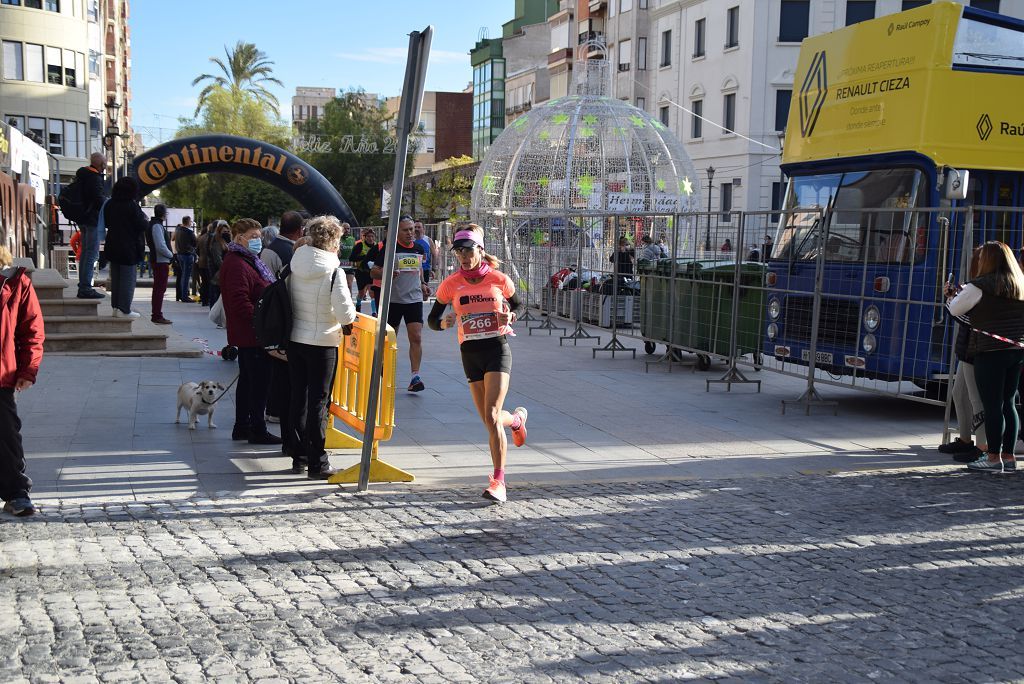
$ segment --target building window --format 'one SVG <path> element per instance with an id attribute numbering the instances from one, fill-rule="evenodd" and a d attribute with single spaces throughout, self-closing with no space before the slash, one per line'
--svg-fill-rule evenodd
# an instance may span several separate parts
<path id="1" fill-rule="evenodd" d="M 8 125 L 24 133 L 25 133 L 25 117 L 18 115 L 5 115 L 5 120 Z M 9 4 L 8 2 L 3 4 Z"/>
<path id="2" fill-rule="evenodd" d="M 34 44 L 25 43 L 25 80 L 35 82 L 44 82 L 43 50 L 43 46 Z"/>
<path id="3" fill-rule="evenodd" d="M 723 124 L 725 128 L 724 134 L 734 134 L 736 110 L 735 112 L 736 93 L 729 93 L 724 96 L 723 111 Z"/>
<path id="4" fill-rule="evenodd" d="M 37 117 L 28 117 L 28 128 L 27 135 L 40 145 L 44 145 L 46 137 L 46 123 L 45 119 Z"/>
<path id="5" fill-rule="evenodd" d="M 637 40 L 638 44 L 637 53 L 637 70 L 647 70 L 647 37 L 638 37 Z"/>
<path id="6" fill-rule="evenodd" d="M 59 0 L 46 0 L 46 10 L 60 13 L 60 4 Z"/>
<path id="7" fill-rule="evenodd" d="M 65 49 L 63 52 L 64 76 L 65 84 L 69 87 L 77 87 L 76 58 L 74 51 Z"/>
<path id="8" fill-rule="evenodd" d="M 79 144 L 77 123 L 73 121 L 64 121 L 64 136 L 66 156 L 71 157 L 81 157 L 85 155 L 79 154 Z"/>
<path id="9" fill-rule="evenodd" d="M 85 55 L 78 51 L 75 56 L 76 73 L 79 79 L 78 83 L 80 88 L 86 88 L 87 82 L 87 77 L 85 71 Z"/>
<path id="10" fill-rule="evenodd" d="M 691 130 L 691 138 L 698 139 L 702 137 L 702 130 L 703 100 L 693 100 L 691 106 L 692 115 Z"/>
<path id="11" fill-rule="evenodd" d="M 903 0 L 902 4 L 901 11 L 912 9 L 926 5 L 930 3 L 930 0 Z"/>
<path id="12" fill-rule="evenodd" d="M 661 57 L 659 65 L 662 67 L 666 67 L 671 65 L 672 40 L 671 30 L 662 31 L 661 50 Z"/>
<path id="13" fill-rule="evenodd" d="M 1000 12 L 1000 4 L 999 0 L 970 0 L 970 6 L 974 8 L 985 10 L 996 13 Z"/>
<path id="14" fill-rule="evenodd" d="M 81 122 L 76 122 L 78 138 L 78 157 L 83 158 L 88 157 L 88 149 L 85 124 Z"/>
<path id="15" fill-rule="evenodd" d="M 780 19 L 779 42 L 799 42 L 808 36 L 809 26 L 809 2 L 805 0 L 782 0 L 781 4 Z"/>
<path id="16" fill-rule="evenodd" d="M 89 54 L 89 73 L 93 76 L 99 77 L 101 72 L 100 67 L 101 60 L 100 57 L 100 53 L 90 49 Z"/>
<path id="17" fill-rule="evenodd" d="M 669 105 L 664 105 L 659 107 L 659 119 L 661 123 L 667 127 L 669 124 Z"/>
<path id="18" fill-rule="evenodd" d="M 727 27 L 725 48 L 731 48 L 739 46 L 739 6 L 727 9 Z"/>
<path id="19" fill-rule="evenodd" d="M 48 141 L 49 152 L 54 155 L 58 155 L 63 156 L 64 152 L 63 138 L 64 128 L 64 121 L 57 119 L 51 119 L 49 122 L 49 136 Z"/>
<path id="20" fill-rule="evenodd" d="M 88 20 L 93 23 L 97 23 L 99 19 L 99 0 L 86 0 L 87 12 Z"/>
<path id="21" fill-rule="evenodd" d="M 875 0 L 847 0 L 846 11 L 846 25 L 848 26 L 871 19 L 875 17 Z"/>
<path id="22" fill-rule="evenodd" d="M 777 212 L 781 209 L 782 203 L 782 195 L 784 187 L 784 184 L 780 182 L 772 182 L 771 199 L 771 209 L 773 212 Z M 778 223 L 779 217 L 779 213 L 772 213 L 770 219 L 770 223 Z M 762 260 L 766 260 L 771 256 L 766 254 L 762 254 Z"/>
<path id="23" fill-rule="evenodd" d="M 24 80 L 24 68 L 21 42 L 3 41 L 2 46 L 3 72 L 3 78 L 15 80 Z"/>
<path id="24" fill-rule="evenodd" d="M 720 209 L 721 215 L 720 219 L 722 223 L 731 223 L 731 215 L 733 199 L 733 184 L 731 183 L 722 183 L 720 187 Z"/>
<path id="25" fill-rule="evenodd" d="M 47 82 L 51 84 L 62 85 L 63 81 L 61 49 L 47 46 L 45 49 L 47 76 Z"/>
<path id="26" fill-rule="evenodd" d="M 791 100 L 792 90 L 776 90 L 775 127 L 775 131 L 784 131 L 788 120 L 789 111 Z"/>
<path id="27" fill-rule="evenodd" d="M 20 6 L 21 4 L 21 0 L 0 0 L 0 5 L 9 5 Z"/>
<path id="28" fill-rule="evenodd" d="M 703 57 L 705 54 L 705 41 L 706 19 L 702 18 L 697 20 L 694 25 L 694 48 L 693 57 Z"/>
<path id="29" fill-rule="evenodd" d="M 637 97 L 635 105 L 639 110 L 645 110 L 646 101 L 644 97 Z"/>
<path id="30" fill-rule="evenodd" d="M 620 13 L 623 13 L 632 10 L 633 0 L 620 0 Z"/>
<path id="31" fill-rule="evenodd" d="M 42 0 L 24 0 L 24 6 L 28 8 L 38 9 L 42 9 Z"/>
<path id="32" fill-rule="evenodd" d="M 638 9 L 643 10 L 647 10 L 649 5 L 648 0 L 639 0 L 638 3 Z"/>
<path id="33" fill-rule="evenodd" d="M 618 47 L 618 71 L 627 71 L 630 69 L 631 61 L 631 53 L 632 47 L 631 40 L 627 39 L 619 42 Z"/>

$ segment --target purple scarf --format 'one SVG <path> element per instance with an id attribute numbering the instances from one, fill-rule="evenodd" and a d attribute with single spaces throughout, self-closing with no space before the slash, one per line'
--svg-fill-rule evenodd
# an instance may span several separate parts
<path id="1" fill-rule="evenodd" d="M 276 278 L 265 263 L 255 255 L 254 256 L 248 248 L 240 246 L 233 241 L 228 244 L 228 251 L 236 252 L 243 256 L 248 262 L 252 263 L 262 278 L 269 283 L 275 282 Z"/>

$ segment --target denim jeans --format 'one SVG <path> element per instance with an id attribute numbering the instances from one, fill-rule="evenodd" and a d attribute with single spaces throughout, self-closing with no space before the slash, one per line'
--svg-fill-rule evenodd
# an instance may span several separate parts
<path id="1" fill-rule="evenodd" d="M 127 265 L 110 262 L 110 292 L 112 308 L 119 310 L 126 314 L 130 312 L 136 286 L 137 269 L 135 264 Z"/>
<path id="2" fill-rule="evenodd" d="M 99 255 L 100 234 L 97 226 L 89 226 L 82 224 L 79 226 L 82 235 L 81 246 L 81 257 L 78 264 L 79 283 L 78 288 L 79 293 L 87 292 L 92 289 L 95 266 Z"/>
<path id="3" fill-rule="evenodd" d="M 176 299 L 180 301 L 187 301 L 190 296 L 190 285 L 194 263 L 197 255 L 191 254 L 178 254 L 177 257 L 179 266 L 176 278 Z"/>

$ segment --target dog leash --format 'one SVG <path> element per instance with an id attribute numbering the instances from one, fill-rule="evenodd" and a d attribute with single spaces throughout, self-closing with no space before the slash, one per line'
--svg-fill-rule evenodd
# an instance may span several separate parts
<path id="1" fill-rule="evenodd" d="M 239 378 L 240 372 L 231 382 L 224 390 L 214 401 L 206 405 L 211 406 L 217 403 L 230 389 L 237 381 Z M 206 404 L 205 400 L 203 403 Z"/>

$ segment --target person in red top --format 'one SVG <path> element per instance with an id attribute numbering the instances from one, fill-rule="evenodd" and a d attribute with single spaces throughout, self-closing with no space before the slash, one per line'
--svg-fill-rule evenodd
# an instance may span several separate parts
<path id="1" fill-rule="evenodd" d="M 14 393 L 23 391 L 34 385 L 43 354 L 44 327 L 41 309 L 31 281 L 22 268 L 13 268 L 11 251 L 0 245 L 0 497 L 4 502 L 4 511 L 20 517 L 32 515 L 36 510 L 29 496 L 32 482 L 25 472 L 25 457 L 20 434 L 21 421 L 18 417 Z"/>
<path id="2" fill-rule="evenodd" d="M 442 282 L 437 290 L 435 303 L 428 317 L 428 325 L 433 331 L 457 327 L 463 364 L 474 403 L 489 435 L 489 446 L 494 471 L 482 496 L 498 503 L 506 501 L 505 469 L 507 452 L 506 426 L 511 428 L 513 441 L 517 447 L 526 443 L 528 411 L 522 406 L 510 413 L 502 408 L 509 386 L 512 358 L 507 336 L 513 334 L 511 326 L 522 306 L 517 297 L 512 279 L 497 270 L 499 259 L 483 251 L 483 229 L 474 224 L 468 224 L 455 233 L 451 249 L 456 252 L 461 268 Z M 444 311 L 449 304 L 455 310 L 445 316 Z"/>
<path id="3" fill-rule="evenodd" d="M 231 238 L 221 266 L 219 279 L 225 314 L 228 344 L 238 348 L 239 377 L 236 389 L 236 413 L 232 440 L 247 440 L 251 444 L 281 444 L 281 438 L 268 432 L 265 413 L 271 378 L 271 359 L 257 339 L 253 323 L 255 305 L 264 289 L 276 279 L 269 269 L 257 256 L 262 249 L 262 225 L 252 218 L 242 218 L 231 225 Z"/>

